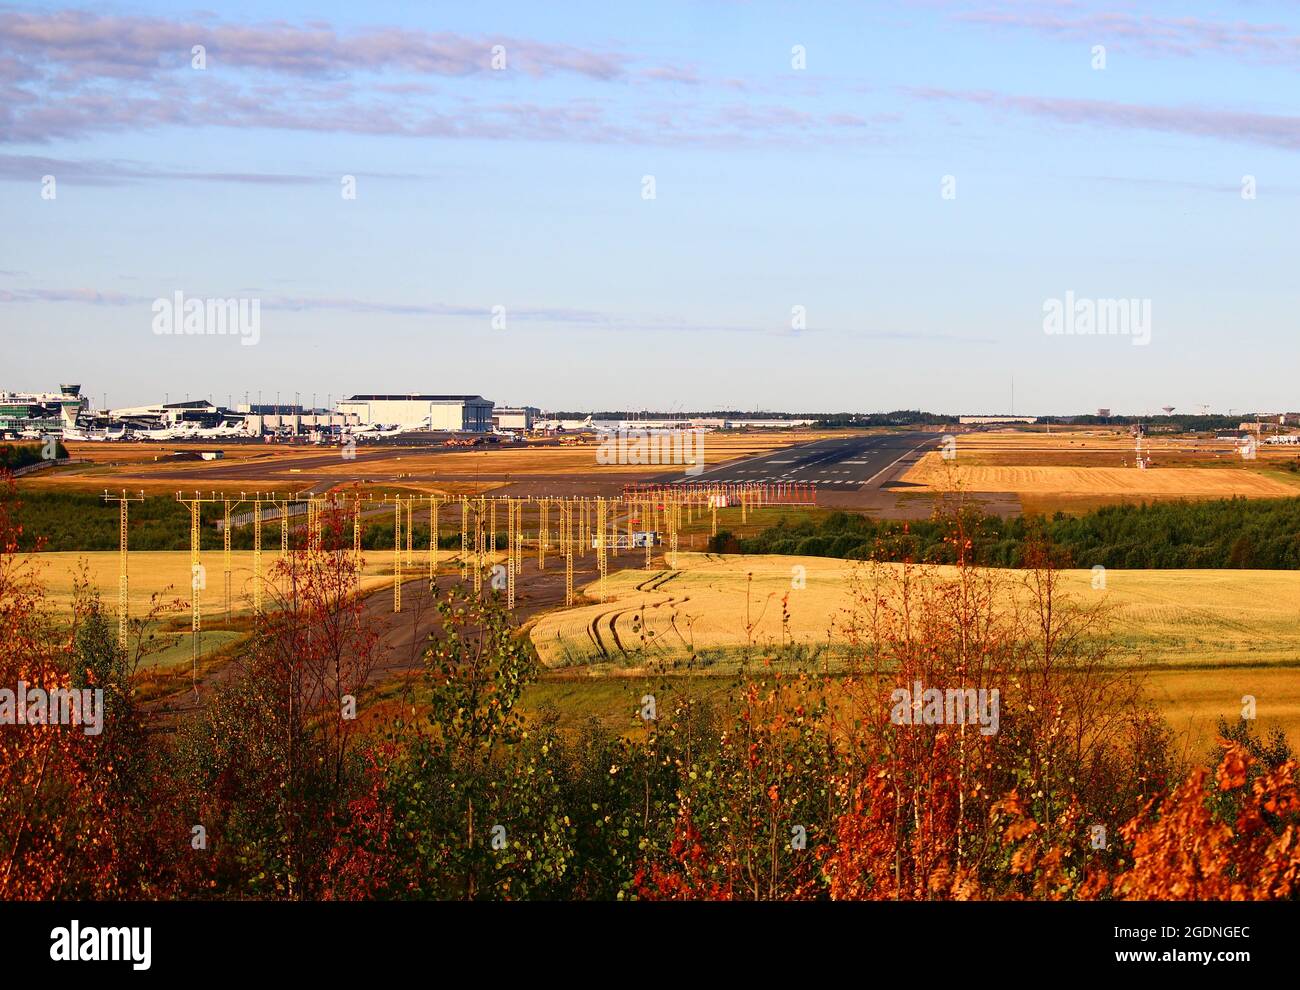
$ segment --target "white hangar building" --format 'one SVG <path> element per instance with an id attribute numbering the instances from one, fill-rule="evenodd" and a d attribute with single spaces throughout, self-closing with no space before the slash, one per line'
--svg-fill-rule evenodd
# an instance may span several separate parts
<path id="1" fill-rule="evenodd" d="M 493 425 L 494 403 L 478 395 L 390 394 L 359 394 L 338 403 L 339 413 L 356 415 L 360 424 L 447 431 L 491 432 Z"/>

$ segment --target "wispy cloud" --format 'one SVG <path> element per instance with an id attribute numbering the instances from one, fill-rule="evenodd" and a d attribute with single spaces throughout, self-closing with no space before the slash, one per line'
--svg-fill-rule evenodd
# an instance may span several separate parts
<path id="1" fill-rule="evenodd" d="M 572 307 L 508 305 L 507 320 L 563 327 L 569 332 L 580 330 L 628 334 L 736 334 L 793 338 L 826 334 L 856 338 L 907 342 L 940 341 L 959 343 L 990 344 L 996 342 L 988 338 L 924 331 L 876 331 L 844 327 L 814 327 L 793 332 L 788 326 L 723 323 L 660 315 L 628 316 Z M 323 297 L 268 295 L 245 289 L 240 294 L 258 295 L 263 314 L 282 312 L 330 312 L 401 317 L 474 319 L 486 322 L 493 315 L 491 306 L 480 305 L 372 300 L 344 297 Z M 149 308 L 157 297 L 88 288 L 29 288 L 8 290 L 0 288 L 0 304 L 55 303 L 117 308 L 130 307 Z M 200 298 L 201 294 L 188 292 L 191 297 Z"/>
<path id="2" fill-rule="evenodd" d="M 33 302 L 56 303 L 73 303 L 97 306 L 118 306 L 147 305 L 153 301 L 144 297 L 130 295 L 109 290 L 99 290 L 87 288 L 72 288 L 68 289 L 33 289 L 11 290 L 0 289 L 0 303 L 29 303 Z"/>
<path id="3" fill-rule="evenodd" d="M 161 167 L 125 160 L 68 159 L 43 156 L 0 154 L 0 180 L 34 181 L 47 174 L 56 176 L 59 180 L 92 185 L 112 185 L 145 180 L 168 180 L 241 184 L 296 185 L 330 182 L 337 184 L 338 175 L 246 172 L 197 171 Z"/>
<path id="4" fill-rule="evenodd" d="M 953 13 L 955 19 L 992 28 L 1023 30 L 1050 37 L 1090 44 L 1106 44 L 1162 56 L 1188 57 L 1212 54 L 1247 62 L 1296 65 L 1300 57 L 1300 37 L 1288 26 L 1239 20 L 1213 21 L 1191 16 L 1168 17 L 1125 11 L 1090 11 L 1071 3 L 1047 4 L 1017 4 L 995 3 Z"/>
<path id="5" fill-rule="evenodd" d="M 967 103 L 1072 124 L 1159 132 L 1261 145 L 1288 150 L 1300 150 L 1300 117 L 1190 106 L 1174 107 L 1123 103 L 1088 99 L 1016 96 L 987 91 L 964 91 L 924 88 L 910 90 L 912 95 L 925 100 Z"/>
<path id="6" fill-rule="evenodd" d="M 0 10 L 0 55 L 10 60 L 10 78 L 33 78 L 47 73 L 64 85 L 95 79 L 147 79 L 169 69 L 190 68 L 192 46 L 203 45 L 211 68 L 233 67 L 313 77 L 336 77 L 357 71 L 410 73 L 425 76 L 456 77 L 492 73 L 493 46 L 503 46 L 508 70 L 536 77 L 565 73 L 609 81 L 626 74 L 628 59 L 624 54 L 506 36 L 471 37 L 450 32 L 430 32 L 398 28 L 371 28 L 343 34 L 323 22 L 304 27 L 280 22 L 251 25 L 227 25 L 207 16 L 189 20 L 155 17 L 103 15 L 86 11 L 25 12 Z"/>
<path id="7" fill-rule="evenodd" d="M 295 25 L 277 22 L 236 27 L 205 16 L 189 19 L 95 14 L 83 11 L 31 12 L 0 10 L 0 143 L 35 143 L 172 127 L 212 127 L 450 139 L 503 140 L 695 147 L 768 146 L 798 133 L 831 143 L 864 140 L 863 121 L 851 114 L 798 110 L 781 102 L 800 96 L 794 87 L 762 104 L 721 107 L 718 101 L 658 102 L 647 91 L 670 98 L 687 87 L 720 95 L 736 92 L 729 81 L 709 82 L 694 65 L 652 62 L 620 50 L 587 48 L 508 36 L 477 36 L 382 27 L 344 32 L 325 24 Z M 547 83 L 564 77 L 587 85 L 581 97 Z M 191 50 L 197 45 L 205 47 L 206 69 L 192 69 Z M 504 70 L 492 68 L 495 47 L 503 49 Z"/>

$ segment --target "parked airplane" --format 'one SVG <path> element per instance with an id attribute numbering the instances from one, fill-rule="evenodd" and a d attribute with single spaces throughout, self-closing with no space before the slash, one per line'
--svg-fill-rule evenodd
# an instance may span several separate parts
<path id="1" fill-rule="evenodd" d="M 65 427 L 62 432 L 62 439 L 66 441 L 81 442 L 100 442 L 124 440 L 126 436 L 126 428 L 124 424 L 117 433 L 112 433 L 107 430 L 84 430 L 74 427 Z"/>
<path id="2" fill-rule="evenodd" d="M 132 431 L 131 438 L 137 441 L 171 441 L 184 438 L 189 435 L 189 431 L 176 427 L 164 427 L 157 429 L 140 429 Z"/>
<path id="3" fill-rule="evenodd" d="M 546 432 L 563 432 L 577 430 L 590 430 L 594 428 L 591 414 L 581 420 L 561 420 L 553 418 L 539 421 L 534 424 L 534 429 Z"/>
<path id="4" fill-rule="evenodd" d="M 224 421 L 213 428 L 199 428 L 193 431 L 194 436 L 201 439 L 218 439 L 250 436 L 244 422 L 230 423 Z"/>

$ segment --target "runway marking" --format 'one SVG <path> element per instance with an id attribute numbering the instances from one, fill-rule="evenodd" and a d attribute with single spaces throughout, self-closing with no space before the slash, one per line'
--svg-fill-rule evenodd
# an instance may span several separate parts
<path id="1" fill-rule="evenodd" d="M 928 438 L 916 446 L 905 452 L 868 479 L 863 484 L 870 484 L 877 477 L 912 453 L 928 444 L 933 442 L 932 438 Z"/>

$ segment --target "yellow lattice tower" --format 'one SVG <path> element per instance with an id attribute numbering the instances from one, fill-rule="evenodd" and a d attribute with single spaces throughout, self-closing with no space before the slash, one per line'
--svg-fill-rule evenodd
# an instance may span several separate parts
<path id="1" fill-rule="evenodd" d="M 480 497 L 475 516 L 475 545 L 474 578 L 474 592 L 476 596 L 481 593 L 482 585 L 484 546 L 485 535 L 484 531 L 485 507 L 485 499 Z"/>
<path id="2" fill-rule="evenodd" d="M 524 506 L 527 499 L 520 499 L 515 501 L 515 542 L 514 569 L 517 575 L 521 568 L 523 551 L 526 541 L 524 529 Z"/>
<path id="3" fill-rule="evenodd" d="M 711 522 L 711 536 L 717 536 L 717 501 L 719 496 L 713 494 L 710 498 Z"/>
<path id="4" fill-rule="evenodd" d="M 613 558 L 618 556 L 619 531 L 618 520 L 618 506 L 621 501 L 617 498 L 612 497 L 608 500 L 608 527 L 609 539 L 607 543 L 608 551 Z"/>
<path id="5" fill-rule="evenodd" d="M 253 553 L 253 605 L 255 614 L 260 614 L 262 609 L 262 498 L 260 493 L 255 493 L 253 513 L 254 540 Z"/>
<path id="6" fill-rule="evenodd" d="M 548 516 L 549 500 L 543 496 L 539 501 L 539 525 L 538 548 L 538 570 L 545 570 L 545 553 L 547 548 L 548 530 Z"/>
<path id="7" fill-rule="evenodd" d="M 401 613 L 402 558 L 402 505 L 400 495 L 394 497 L 394 555 L 393 559 L 394 579 L 394 613 Z"/>
<path id="8" fill-rule="evenodd" d="M 489 500 L 490 507 L 488 543 L 488 553 L 494 560 L 497 547 L 497 507 L 498 501 L 495 497 Z"/>
<path id="9" fill-rule="evenodd" d="M 577 538 L 579 542 L 579 551 L 581 556 L 585 559 L 588 539 L 587 536 L 587 502 L 585 498 L 578 500 Z"/>
<path id="10" fill-rule="evenodd" d="M 514 568 L 516 575 L 521 571 L 524 549 L 526 541 L 524 530 L 524 508 L 526 500 L 521 499 L 516 502 L 516 542 Z"/>
<path id="11" fill-rule="evenodd" d="M 324 544 L 323 535 L 324 521 L 331 509 L 336 503 L 334 499 L 327 494 L 312 500 L 315 504 L 313 526 L 311 531 L 313 548 L 318 552 L 323 549 Z"/>
<path id="12" fill-rule="evenodd" d="M 406 561 L 409 565 L 414 563 L 413 548 L 413 512 L 414 496 L 408 496 L 406 504 Z"/>
<path id="13" fill-rule="evenodd" d="M 200 650 L 202 610 L 201 606 L 202 592 L 206 585 L 205 575 L 201 562 L 201 505 L 206 502 L 223 502 L 225 497 L 218 498 L 214 492 L 208 497 L 204 497 L 196 491 L 192 499 L 184 499 L 179 491 L 175 499 L 189 508 L 190 514 L 191 604 L 192 622 L 191 653 L 192 665 L 192 686 L 197 693 L 197 661 Z"/>
<path id="14" fill-rule="evenodd" d="M 573 551 L 573 503 L 565 499 L 561 504 L 562 543 L 565 561 L 565 605 L 572 605 L 574 599 L 573 576 L 574 572 Z"/>
<path id="15" fill-rule="evenodd" d="M 192 676 L 196 670 L 201 624 L 201 592 L 204 584 L 200 551 L 201 533 L 200 510 L 202 505 L 197 492 L 195 498 L 188 503 L 191 517 L 190 539 L 192 626 Z"/>
<path id="16" fill-rule="evenodd" d="M 513 574 L 515 570 L 515 557 L 518 535 L 515 531 L 515 504 L 513 499 L 508 498 L 502 503 L 506 517 L 506 538 L 507 542 L 505 558 L 505 564 L 508 576 Z"/>
<path id="17" fill-rule="evenodd" d="M 354 495 L 352 516 L 353 530 L 353 548 L 354 562 L 359 577 L 359 572 L 361 553 L 362 530 L 361 521 L 362 511 L 361 504 L 362 496 L 358 493 Z"/>
<path id="18" fill-rule="evenodd" d="M 144 502 L 144 496 L 142 491 L 136 496 L 129 496 L 124 489 L 120 495 L 111 495 L 105 490 L 103 497 L 105 502 L 119 502 L 119 570 L 118 593 L 118 638 L 119 646 L 124 652 L 127 647 L 127 637 L 129 610 L 128 587 L 128 534 L 129 528 L 128 507 L 130 502 L 135 501 Z"/>
<path id="19" fill-rule="evenodd" d="M 431 585 L 436 581 L 438 563 L 439 537 L 439 518 L 440 498 L 432 494 L 429 498 L 430 503 L 429 516 L 430 537 L 428 562 L 429 578 Z"/>
<path id="20" fill-rule="evenodd" d="M 461 539 L 460 562 L 460 574 L 462 583 L 468 575 L 469 547 L 468 525 L 469 509 L 469 503 L 467 497 L 461 496 Z"/>
<path id="21" fill-rule="evenodd" d="M 281 545 L 280 548 L 280 556 L 282 560 L 287 557 L 289 548 L 289 526 L 288 522 L 289 502 L 287 497 L 277 503 L 279 514 L 280 536 Z"/>
<path id="22" fill-rule="evenodd" d="M 515 559 L 518 537 L 515 524 L 515 509 L 511 500 L 507 499 L 505 504 L 507 520 L 507 548 L 506 576 L 507 590 L 507 607 L 513 610 L 515 603 L 515 582 L 516 578 Z"/>
<path id="23" fill-rule="evenodd" d="M 223 570 L 226 613 L 228 618 L 232 613 L 232 566 L 231 543 L 231 516 L 232 510 L 244 501 L 242 492 L 241 498 L 233 501 L 223 497 L 224 518 L 223 523 Z"/>
<path id="24" fill-rule="evenodd" d="M 607 507 L 604 497 L 597 497 L 596 502 L 596 537 L 595 537 L 600 588 L 599 595 L 602 603 L 606 600 L 608 564 L 606 548 L 608 543 L 607 524 Z"/>
<path id="25" fill-rule="evenodd" d="M 515 503 L 513 499 L 507 497 L 503 504 L 506 516 L 506 557 L 505 564 L 509 577 L 515 573 L 515 561 L 517 546 Z"/>

